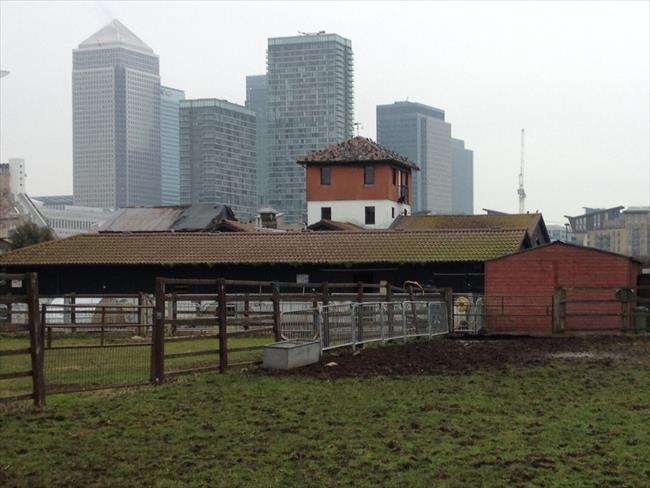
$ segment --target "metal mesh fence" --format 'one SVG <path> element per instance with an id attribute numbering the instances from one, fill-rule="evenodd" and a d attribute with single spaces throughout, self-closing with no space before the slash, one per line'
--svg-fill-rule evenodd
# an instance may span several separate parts
<path id="1" fill-rule="evenodd" d="M 440 302 L 412 301 L 414 302 L 403 302 L 350 303 L 329 305 L 318 307 L 306 307 L 302 309 L 282 312 L 281 331 L 284 340 L 312 340 L 320 337 L 323 350 L 325 350 L 371 342 L 412 337 L 440 335 L 449 333 L 448 311 L 446 303 Z"/>
<path id="2" fill-rule="evenodd" d="M 51 393 L 69 391 L 80 391 L 96 388 L 143 384 L 149 381 L 150 353 L 151 347 L 149 343 L 136 344 L 94 346 L 72 345 L 49 348 L 45 350 L 44 372 L 47 392 Z"/>

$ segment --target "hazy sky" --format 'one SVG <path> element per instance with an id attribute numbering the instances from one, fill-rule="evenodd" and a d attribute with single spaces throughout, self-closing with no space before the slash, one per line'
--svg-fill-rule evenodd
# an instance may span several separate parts
<path id="1" fill-rule="evenodd" d="M 116 17 L 159 54 L 162 84 L 184 89 L 188 98 L 216 97 L 244 104 L 246 75 L 264 73 L 267 38 L 321 30 L 337 33 L 352 40 L 355 68 L 355 117 L 363 126 L 362 135 L 376 138 L 375 105 L 408 99 L 444 109 L 454 137 L 461 138 L 474 153 L 476 211 L 484 207 L 516 212 L 521 127 L 526 129 L 526 173 L 527 209 L 543 211 L 547 222 L 564 222 L 563 215 L 580 213 L 583 206 L 648 205 L 650 201 L 650 2 L 394 2 L 59 2 L 1 1 L 0 6 L 0 67 L 12 73 L 0 81 L 0 160 L 18 156 L 26 159 L 29 195 L 68 194 L 72 191 L 71 80 L 72 48 Z"/>

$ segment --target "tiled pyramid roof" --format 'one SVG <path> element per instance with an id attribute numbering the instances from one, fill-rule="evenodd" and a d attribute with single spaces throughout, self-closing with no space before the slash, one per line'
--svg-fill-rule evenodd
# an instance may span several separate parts
<path id="1" fill-rule="evenodd" d="M 394 152 L 367 138 L 357 136 L 337 144 L 332 145 L 324 149 L 312 152 L 308 154 L 298 161 L 299 164 L 351 163 L 358 162 L 392 162 L 398 165 L 415 170 L 419 167 L 405 157 Z"/>

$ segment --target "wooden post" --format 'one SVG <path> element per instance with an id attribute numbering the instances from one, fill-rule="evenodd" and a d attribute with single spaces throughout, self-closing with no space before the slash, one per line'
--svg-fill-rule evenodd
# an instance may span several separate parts
<path id="1" fill-rule="evenodd" d="M 227 301 L 225 285 L 225 280 L 222 278 L 217 280 L 218 296 L 219 337 L 219 368 L 221 373 L 226 373 L 228 365 L 227 329 Z"/>
<path id="2" fill-rule="evenodd" d="M 328 314 L 327 312 L 323 314 L 322 334 L 323 332 L 322 343 L 322 347 L 329 347 L 330 341 L 330 334 L 329 325 Z M 328 282 L 321 282 L 321 299 L 323 306 L 327 306 L 329 303 L 329 287 Z"/>
<path id="3" fill-rule="evenodd" d="M 42 331 L 45 331 L 46 325 L 46 309 L 47 305 L 42 303 L 41 308 L 41 315 L 40 319 L 41 323 L 41 327 Z M 42 347 L 44 348 L 45 346 L 44 341 L 45 343 L 45 333 L 41 334 Z M 51 335 L 50 333 L 49 341 L 47 341 L 51 343 Z"/>
<path id="4" fill-rule="evenodd" d="M 566 290 L 560 287 L 556 287 L 554 292 L 552 305 L 553 305 L 552 333 L 561 333 L 565 331 L 566 315 Z"/>
<path id="5" fill-rule="evenodd" d="M 172 319 L 171 330 L 171 335 L 173 336 L 176 334 L 177 326 L 175 321 L 177 320 L 177 296 L 176 292 L 173 292 L 171 296 L 171 315 Z"/>
<path id="6" fill-rule="evenodd" d="M 52 327 L 48 327 L 47 330 L 47 347 L 50 348 L 52 347 Z"/>
<path id="7" fill-rule="evenodd" d="M 137 329 L 137 333 L 140 337 L 144 337 L 143 329 L 144 305 L 144 295 L 142 291 L 138 293 L 137 303 L 138 307 L 137 314 L 137 319 L 139 327 Z"/>
<path id="8" fill-rule="evenodd" d="M 100 345 L 104 347 L 105 335 L 105 330 L 106 310 L 106 306 L 101 306 L 101 316 L 100 314 L 101 319 L 100 340 Z"/>
<path id="9" fill-rule="evenodd" d="M 319 317 L 318 308 L 318 295 L 316 291 L 316 289 L 312 289 L 313 295 L 312 301 L 313 315 L 313 337 L 316 337 L 318 333 L 318 315 Z"/>
<path id="10" fill-rule="evenodd" d="M 8 304 L 7 302 L 7 321 L 9 328 L 9 330 L 12 330 L 12 324 L 13 317 L 12 315 L 13 303 L 9 302 Z M 16 330 L 15 327 L 13 330 Z"/>
<path id="11" fill-rule="evenodd" d="M 152 324 L 151 368 L 150 379 L 151 383 L 158 384 L 164 382 L 164 335 L 165 313 L 165 283 L 163 278 L 157 277 L 155 287 L 155 305 Z"/>
<path id="12" fill-rule="evenodd" d="M 39 299 L 37 273 L 26 273 L 26 285 L 28 305 L 28 318 L 30 326 L 31 360 L 32 369 L 33 389 L 34 402 L 37 407 L 42 407 L 45 403 L 44 357 L 42 332 L 39 309 Z"/>
<path id="13" fill-rule="evenodd" d="M 392 303 L 393 299 L 392 284 L 389 282 L 387 282 L 386 289 L 386 299 L 385 299 L 388 304 L 387 314 L 388 324 L 388 339 L 392 338 L 394 333 L 394 312 Z"/>
<path id="14" fill-rule="evenodd" d="M 247 291 L 244 296 L 244 330 L 248 330 L 249 328 L 249 324 L 248 326 L 250 314 L 250 301 L 249 294 Z"/>
<path id="15" fill-rule="evenodd" d="M 71 324 L 76 324 L 76 295 L 74 292 L 70 294 L 70 320 Z M 75 332 L 76 331 L 76 327 L 72 327 L 70 331 Z"/>
<path id="16" fill-rule="evenodd" d="M 274 284 L 272 293 L 273 313 L 273 326 L 274 338 L 276 342 L 281 341 L 281 318 L 280 295 L 278 284 Z"/>
<path id="17" fill-rule="evenodd" d="M 361 312 L 357 314 L 357 333 L 356 340 L 359 342 L 364 340 L 364 336 L 363 329 L 364 325 L 363 316 L 363 306 L 360 307 Z M 364 295 L 363 286 L 363 282 L 357 282 L 357 303 L 362 304 Z"/>
<path id="18" fill-rule="evenodd" d="M 454 321 L 453 308 L 453 292 L 451 288 L 444 288 L 444 298 L 447 308 L 447 318 L 449 326 L 448 329 L 450 332 L 454 332 L 454 326 L 453 319 Z"/>

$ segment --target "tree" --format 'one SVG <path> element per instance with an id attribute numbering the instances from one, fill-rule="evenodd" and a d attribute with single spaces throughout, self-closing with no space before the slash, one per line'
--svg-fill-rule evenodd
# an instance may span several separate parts
<path id="1" fill-rule="evenodd" d="M 8 238 L 12 250 L 19 249 L 28 246 L 55 239 L 55 236 L 51 229 L 47 227 L 41 227 L 34 223 L 30 222 L 26 222 L 13 229 L 9 234 Z"/>

